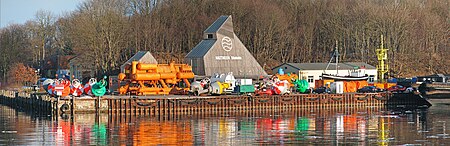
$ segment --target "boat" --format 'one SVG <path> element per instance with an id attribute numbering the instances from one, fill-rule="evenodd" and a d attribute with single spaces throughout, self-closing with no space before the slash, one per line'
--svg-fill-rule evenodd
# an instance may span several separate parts
<path id="1" fill-rule="evenodd" d="M 334 50 L 333 54 L 330 60 L 327 65 L 327 66 L 321 76 L 323 80 L 324 79 L 331 79 L 336 80 L 351 81 L 368 80 L 369 76 L 366 74 L 362 76 L 346 75 L 348 76 L 339 76 L 338 73 L 338 60 L 339 56 L 338 47 L 338 43 L 336 40 L 336 46 Z M 331 63 L 333 59 L 334 57 L 336 61 L 335 60 L 336 71 L 336 75 L 328 74 L 325 73 L 325 70 L 327 70 Z M 353 69 L 351 74 L 355 73 L 358 74 L 358 71 L 354 70 Z"/>
<path id="2" fill-rule="evenodd" d="M 370 77 L 368 75 L 362 76 L 341 76 L 326 74 L 324 73 L 321 75 L 323 79 L 324 78 L 338 80 L 347 80 L 351 81 L 362 80 L 366 80 Z"/>

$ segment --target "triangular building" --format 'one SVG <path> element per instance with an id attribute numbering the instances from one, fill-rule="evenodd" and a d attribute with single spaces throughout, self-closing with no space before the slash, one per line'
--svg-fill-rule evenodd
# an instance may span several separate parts
<path id="1" fill-rule="evenodd" d="M 220 74 L 232 72 L 235 77 L 258 78 L 261 76 L 267 76 L 267 74 L 256 60 L 243 44 L 233 31 L 232 16 L 220 16 L 215 22 L 204 31 L 203 40 L 188 53 L 185 58 L 185 63 L 191 65 L 195 74 L 201 76 L 211 76 L 217 73 Z"/>

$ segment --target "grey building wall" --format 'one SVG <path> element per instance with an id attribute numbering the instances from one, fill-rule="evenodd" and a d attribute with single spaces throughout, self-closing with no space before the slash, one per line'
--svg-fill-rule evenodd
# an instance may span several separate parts
<path id="1" fill-rule="evenodd" d="M 225 73 L 232 72 L 237 77 L 252 77 L 267 76 L 267 74 L 256 60 L 244 45 L 234 33 L 233 28 L 232 20 L 231 16 L 220 16 L 204 33 L 204 39 L 185 56 L 185 63 L 193 65 L 193 70 L 196 75 L 206 76 L 210 76 L 216 73 Z"/>

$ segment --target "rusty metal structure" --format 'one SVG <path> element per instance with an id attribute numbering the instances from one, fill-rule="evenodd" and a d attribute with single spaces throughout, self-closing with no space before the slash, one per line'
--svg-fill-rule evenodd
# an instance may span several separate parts
<path id="1" fill-rule="evenodd" d="M 169 64 L 150 64 L 134 61 L 129 65 L 124 68 L 125 72 L 118 75 L 118 80 L 121 82 L 125 82 L 125 85 L 119 87 L 119 94 L 146 95 L 166 95 L 173 90 L 183 93 L 187 93 L 190 87 L 190 83 L 188 79 L 194 78 L 194 74 L 192 71 L 192 67 L 186 64 L 175 64 L 173 61 Z"/>

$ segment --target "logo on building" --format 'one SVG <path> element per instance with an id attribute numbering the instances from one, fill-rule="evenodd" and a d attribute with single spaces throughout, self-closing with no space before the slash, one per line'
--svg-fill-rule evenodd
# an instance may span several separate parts
<path id="1" fill-rule="evenodd" d="M 230 38 L 226 36 L 222 38 L 222 48 L 226 51 L 228 52 L 232 50 L 232 42 L 231 38 Z"/>

